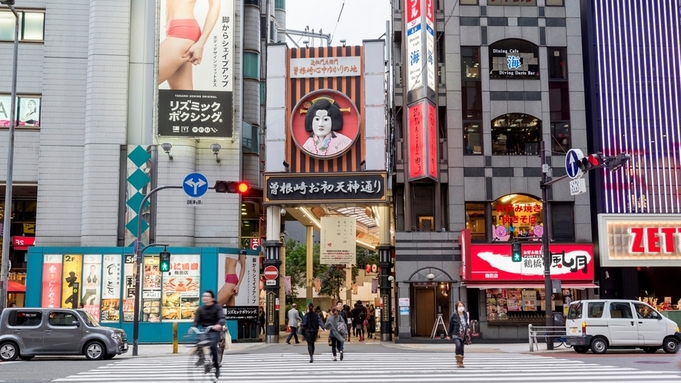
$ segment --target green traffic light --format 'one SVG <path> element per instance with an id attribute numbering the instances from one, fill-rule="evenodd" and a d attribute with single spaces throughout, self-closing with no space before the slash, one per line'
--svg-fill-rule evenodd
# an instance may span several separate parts
<path id="1" fill-rule="evenodd" d="M 512 243 L 512 262 L 520 262 L 522 261 L 521 248 L 521 244 L 517 242 L 513 242 L 515 243 Z"/>
<path id="2" fill-rule="evenodd" d="M 163 272 L 168 272 L 170 271 L 170 267 L 169 262 L 161 262 L 160 265 L 160 271 Z"/>

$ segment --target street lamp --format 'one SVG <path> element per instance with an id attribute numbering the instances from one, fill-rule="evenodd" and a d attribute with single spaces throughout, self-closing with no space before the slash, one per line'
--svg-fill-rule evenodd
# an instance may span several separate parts
<path id="1" fill-rule="evenodd" d="M 13 177 L 14 143 L 16 119 L 15 115 L 16 109 L 16 102 L 18 47 L 19 21 L 19 16 L 14 7 L 14 0 L 0 0 L 0 4 L 6 4 L 15 16 L 15 29 L 14 34 L 13 57 L 11 92 L 11 103 L 8 146 L 7 174 L 5 190 L 5 197 L 2 252 L 0 278 L 0 313 L 7 305 L 7 296 L 9 273 L 9 251 L 11 228 Z"/>

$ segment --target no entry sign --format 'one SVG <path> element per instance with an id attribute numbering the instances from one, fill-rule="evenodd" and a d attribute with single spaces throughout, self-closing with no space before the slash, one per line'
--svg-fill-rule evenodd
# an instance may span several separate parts
<path id="1" fill-rule="evenodd" d="M 274 266 L 271 266 L 271 265 L 264 268 L 264 275 L 265 279 L 270 280 L 275 280 L 278 276 L 278 269 Z"/>

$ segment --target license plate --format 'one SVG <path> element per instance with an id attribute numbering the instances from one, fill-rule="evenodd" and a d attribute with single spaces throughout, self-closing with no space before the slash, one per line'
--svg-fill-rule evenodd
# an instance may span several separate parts
<path id="1" fill-rule="evenodd" d="M 123 343 L 123 349 L 126 350 L 128 349 L 128 343 L 126 342 L 127 343 Z"/>

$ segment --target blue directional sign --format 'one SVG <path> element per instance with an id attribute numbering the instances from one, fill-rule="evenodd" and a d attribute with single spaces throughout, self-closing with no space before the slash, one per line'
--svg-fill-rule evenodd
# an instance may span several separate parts
<path id="1" fill-rule="evenodd" d="M 207 179 L 203 174 L 199 173 L 189 173 L 185 178 L 183 182 L 183 189 L 188 196 L 193 198 L 197 198 L 203 196 L 207 192 L 208 188 L 208 183 Z"/>
<path id="2" fill-rule="evenodd" d="M 566 172 L 569 178 L 574 179 L 578 178 L 582 176 L 582 171 L 579 166 L 584 156 L 583 152 L 579 149 L 570 149 L 567 153 L 565 160 L 565 166 Z"/>

